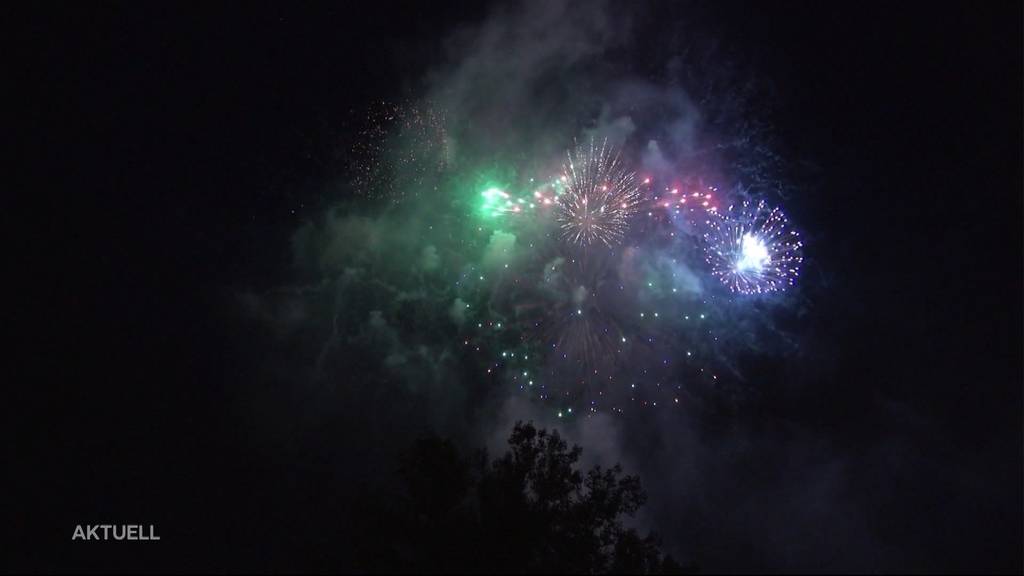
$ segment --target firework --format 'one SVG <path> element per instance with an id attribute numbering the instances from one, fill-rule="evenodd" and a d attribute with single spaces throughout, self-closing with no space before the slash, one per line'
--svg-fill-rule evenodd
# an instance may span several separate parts
<path id="1" fill-rule="evenodd" d="M 609 247 L 620 242 L 627 229 L 631 216 L 638 211 L 641 199 L 635 174 L 625 169 L 619 160 L 619 155 L 604 142 L 598 149 L 592 141 L 588 147 L 578 146 L 575 151 L 569 153 L 562 178 L 565 186 L 564 193 L 559 196 L 557 218 L 563 232 L 563 237 L 573 244 L 586 246 L 598 241 Z"/>
<path id="2" fill-rule="evenodd" d="M 705 254 L 713 275 L 718 278 L 733 292 L 744 294 L 760 294 L 781 291 L 795 283 L 802 261 L 802 242 L 798 232 L 789 228 L 788 219 L 778 207 L 771 208 L 762 200 L 755 204 L 745 201 L 739 206 L 732 206 L 720 214 L 709 219 L 708 232 L 704 233 L 705 242 Z"/>

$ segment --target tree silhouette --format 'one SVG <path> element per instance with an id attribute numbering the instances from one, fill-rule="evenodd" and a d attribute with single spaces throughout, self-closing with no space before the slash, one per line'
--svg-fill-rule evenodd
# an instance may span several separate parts
<path id="1" fill-rule="evenodd" d="M 404 459 L 401 468 L 406 497 L 398 514 L 399 534 L 391 535 L 391 551 L 375 553 L 376 559 L 389 558 L 393 569 L 421 572 L 465 572 L 682 573 L 684 568 L 660 551 L 655 535 L 643 537 L 623 524 L 624 517 L 632 516 L 647 500 L 638 477 L 625 475 L 618 465 L 609 469 L 595 467 L 584 474 L 577 468 L 582 448 L 568 445 L 555 430 L 550 432 L 518 421 L 510 435 L 508 452 L 490 462 L 484 452 L 465 460 L 452 442 L 434 437 L 419 439 Z"/>

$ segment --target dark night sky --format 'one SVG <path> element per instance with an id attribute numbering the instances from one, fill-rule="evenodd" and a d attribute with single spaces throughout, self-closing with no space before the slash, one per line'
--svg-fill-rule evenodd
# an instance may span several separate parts
<path id="1" fill-rule="evenodd" d="M 13 360 L 18 428 L 8 435 L 8 462 L 17 479 L 5 570 L 209 570 L 317 567 L 318 541 L 345 518 L 310 520 L 306 512 L 339 490 L 330 461 L 348 454 L 330 445 L 336 428 L 302 429 L 283 439 L 288 455 L 267 456 L 247 447 L 261 420 L 291 418 L 301 407 L 250 408 L 264 349 L 224 310 L 232 290 L 285 283 L 291 273 L 289 240 L 297 227 L 337 201 L 328 185 L 342 173 L 335 153 L 357 115 L 375 100 L 413 95 L 442 54 L 442 38 L 485 17 L 485 6 L 373 3 L 363 6 L 133 6 L 57 7 L 15 18 L 14 112 L 26 125 L 14 160 L 33 172 L 15 193 L 31 206 L 15 237 L 13 282 L 28 292 L 14 307 L 25 311 L 24 352 Z M 726 514 L 701 542 L 707 570 L 1022 571 L 1022 117 L 1021 7 L 1007 2 L 892 6 L 888 3 L 713 3 L 653 5 L 636 16 L 645 31 L 621 56 L 643 64 L 667 59 L 665 39 L 680 25 L 769 86 L 764 102 L 780 154 L 801 186 L 786 208 L 809 231 L 808 296 L 815 302 L 806 333 L 823 336 L 830 379 L 811 385 L 779 378 L 729 417 L 747 422 L 782 421 L 802 429 L 800 443 L 824 447 L 855 467 L 849 481 L 866 526 L 849 527 L 839 506 L 823 547 L 839 559 L 783 550 L 768 557 L 731 537 L 779 524 L 787 508 L 768 506 Z M 160 548 L 71 547 L 74 524 L 120 519 L 156 524 L 166 536 Z M 666 540 L 691 540 L 697 528 L 673 524 L 659 528 Z M 792 454 L 778 436 L 750 464 Z M 786 363 L 770 362 L 752 369 L 786 375 Z M 812 524 L 781 538 L 817 533 Z"/>

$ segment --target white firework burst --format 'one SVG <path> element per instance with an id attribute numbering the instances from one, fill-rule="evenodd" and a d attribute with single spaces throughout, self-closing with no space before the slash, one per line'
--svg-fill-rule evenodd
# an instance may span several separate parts
<path id="1" fill-rule="evenodd" d="M 706 260 L 710 264 L 712 274 L 721 280 L 732 292 L 744 294 L 763 294 L 781 291 L 795 284 L 803 260 L 802 253 L 803 243 L 797 231 L 791 229 L 787 218 L 779 207 L 769 207 L 763 200 L 756 203 L 745 201 L 739 205 L 734 205 L 712 217 L 708 222 L 708 231 L 704 234 Z"/>
<path id="2" fill-rule="evenodd" d="M 569 154 L 562 177 L 565 191 L 558 197 L 557 219 L 562 229 L 564 238 L 573 244 L 587 246 L 598 241 L 610 247 L 620 242 L 628 228 L 630 218 L 637 212 L 641 200 L 635 173 L 624 168 L 619 159 L 619 154 L 604 142 L 598 148 L 592 140 L 589 146 L 579 146 Z"/>

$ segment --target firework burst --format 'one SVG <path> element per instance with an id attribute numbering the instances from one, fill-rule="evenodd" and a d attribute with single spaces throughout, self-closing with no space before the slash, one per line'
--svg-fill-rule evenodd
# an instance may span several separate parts
<path id="1" fill-rule="evenodd" d="M 638 211 L 641 200 L 635 173 L 624 168 L 617 153 L 604 142 L 597 148 L 592 140 L 588 147 L 578 146 L 574 151 L 569 153 L 562 177 L 565 185 L 564 193 L 559 196 L 557 218 L 566 240 L 577 245 L 588 246 L 598 241 L 607 246 L 613 246 L 621 241 L 628 227 L 630 218 Z"/>
<path id="2" fill-rule="evenodd" d="M 704 233 L 706 258 L 711 267 L 711 273 L 722 281 L 732 292 L 744 294 L 761 294 L 781 291 L 796 283 L 802 261 L 802 250 L 803 244 L 797 231 L 790 229 L 788 220 L 779 207 L 770 207 L 762 200 L 755 204 L 745 201 L 738 206 L 734 205 L 708 221 L 708 232 Z"/>

